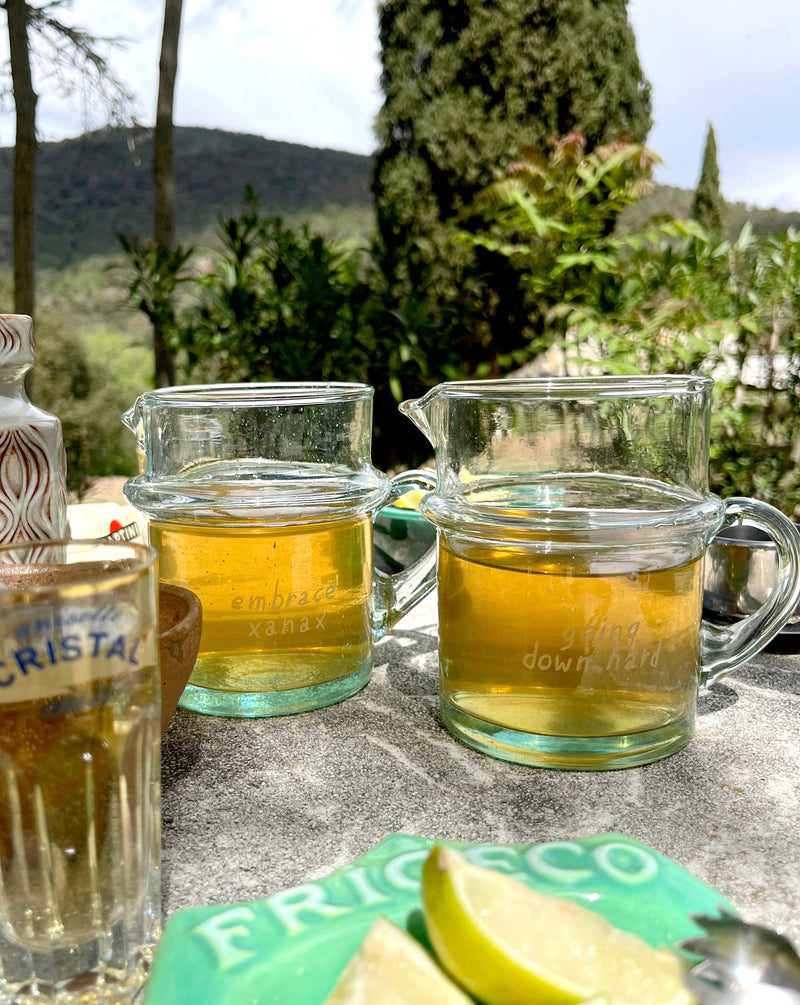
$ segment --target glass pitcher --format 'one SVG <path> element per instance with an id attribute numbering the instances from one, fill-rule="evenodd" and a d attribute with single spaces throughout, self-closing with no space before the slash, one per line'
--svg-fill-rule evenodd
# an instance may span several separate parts
<path id="1" fill-rule="evenodd" d="M 159 553 L 160 580 L 190 589 L 201 598 L 203 625 L 198 661 L 179 704 L 195 711 L 234 716 L 261 716 L 294 713 L 325 706 L 349 697 L 365 685 L 371 673 L 374 641 L 435 586 L 435 551 L 433 547 L 408 569 L 390 576 L 373 567 L 372 520 L 381 507 L 414 488 L 432 488 L 433 476 L 409 471 L 391 480 L 371 464 L 372 388 L 359 383 L 271 383 L 174 387 L 144 393 L 122 419 L 136 434 L 145 470 L 126 484 L 124 494 L 149 520 L 149 539 Z"/>
<path id="2" fill-rule="evenodd" d="M 798 535 L 790 521 L 773 507 L 752 499 L 720 499 L 708 491 L 708 464 L 711 380 L 697 377 L 645 376 L 452 382 L 439 385 L 419 400 L 403 402 L 400 409 L 427 435 L 436 450 L 437 488 L 423 499 L 419 510 L 437 527 L 441 711 L 446 726 L 469 746 L 510 761 L 561 768 L 611 768 L 645 763 L 678 751 L 692 736 L 698 690 L 738 667 L 762 648 L 785 624 L 800 596 Z M 720 528 L 745 519 L 765 530 L 778 546 L 780 580 L 761 611 L 728 628 L 702 622 L 702 563 L 707 544 Z"/>

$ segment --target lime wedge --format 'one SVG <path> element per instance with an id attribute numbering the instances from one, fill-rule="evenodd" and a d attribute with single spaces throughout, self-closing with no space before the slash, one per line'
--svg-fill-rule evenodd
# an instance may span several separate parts
<path id="1" fill-rule="evenodd" d="M 379 917 L 373 924 L 361 945 L 347 965 L 324 1005 L 473 1005 L 472 1001 L 451 982 L 421 945 L 402 929 L 384 917 Z"/>
<path id="2" fill-rule="evenodd" d="M 694 1000 L 684 986 L 682 962 L 669 950 L 654 950 L 639 937 L 619 929 L 578 903 L 534 891 L 518 880 L 490 869 L 474 866 L 453 850 L 437 847 L 432 850 L 423 867 L 422 891 L 423 909 L 429 939 L 442 965 L 457 982 L 486 1005 L 573 1005 L 596 996 L 617 1005 L 687 1005 Z"/>

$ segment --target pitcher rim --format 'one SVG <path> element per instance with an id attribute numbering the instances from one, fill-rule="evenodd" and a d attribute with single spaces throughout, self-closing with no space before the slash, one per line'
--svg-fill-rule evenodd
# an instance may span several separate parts
<path id="1" fill-rule="evenodd" d="M 516 397 L 535 391 L 537 397 L 545 398 L 567 392 L 574 397 L 581 396 L 618 396 L 624 390 L 624 397 L 649 397 L 675 393 L 679 391 L 694 393 L 710 390 L 714 383 L 712 378 L 699 375 L 665 374 L 639 374 L 635 375 L 610 375 L 588 376 L 564 375 L 543 377 L 501 378 L 442 382 L 429 390 L 420 400 L 431 398 L 444 392 L 460 397 L 476 397 L 491 392 L 494 397 Z"/>
<path id="2" fill-rule="evenodd" d="M 297 382 L 271 382 L 176 385 L 148 390 L 142 393 L 140 397 L 149 403 L 168 403 L 172 405 L 188 405 L 222 403 L 236 399 L 241 405 L 248 397 L 259 396 L 258 405 L 271 404 L 263 398 L 265 392 L 277 400 L 273 404 L 311 404 L 325 402 L 352 401 L 371 397 L 375 391 L 371 384 L 360 382 L 331 382 L 319 381 Z"/>

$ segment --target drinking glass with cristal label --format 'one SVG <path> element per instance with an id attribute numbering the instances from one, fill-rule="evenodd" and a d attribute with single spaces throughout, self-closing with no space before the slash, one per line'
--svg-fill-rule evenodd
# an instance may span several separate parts
<path id="1" fill-rule="evenodd" d="M 119 1005 L 132 1002 L 144 983 L 160 932 L 160 678 L 157 643 L 156 555 L 150 547 L 133 543 L 64 541 L 17 544 L 0 548 L 0 1004 Z"/>

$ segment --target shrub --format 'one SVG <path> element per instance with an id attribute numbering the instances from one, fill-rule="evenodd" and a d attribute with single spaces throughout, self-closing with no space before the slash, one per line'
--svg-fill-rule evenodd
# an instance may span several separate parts
<path id="1" fill-rule="evenodd" d="M 95 477 L 106 475 L 132 475 L 136 470 L 135 443 L 118 418 L 131 403 L 129 393 L 119 385 L 111 370 L 89 362 L 83 342 L 77 335 L 64 328 L 60 320 L 44 312 L 36 317 L 37 346 L 32 398 L 41 407 L 58 416 L 61 421 L 67 460 L 67 482 L 70 492 L 81 498 Z"/>
<path id="2" fill-rule="evenodd" d="M 220 251 L 216 257 L 190 263 L 182 248 L 172 256 L 157 255 L 149 246 L 128 238 L 120 239 L 134 273 L 129 285 L 130 298 L 150 318 L 158 317 L 174 355 L 179 382 L 220 382 L 337 380 L 370 382 L 375 388 L 375 459 L 382 467 L 413 463 L 430 450 L 421 437 L 397 411 L 397 401 L 426 381 L 437 382 L 424 347 L 433 325 L 424 300 L 408 295 L 400 309 L 388 307 L 382 278 L 377 274 L 371 254 L 357 247 L 339 245 L 311 232 L 309 227 L 290 228 L 279 218 L 262 218 L 255 195 L 248 190 L 242 212 L 219 220 Z M 176 304 L 176 294 L 180 286 L 182 303 Z"/>
<path id="3" fill-rule="evenodd" d="M 547 325 L 543 343 L 558 341 L 564 349 L 564 370 L 585 373 L 683 372 L 708 374 L 715 379 L 710 466 L 711 485 L 723 495 L 756 495 L 795 517 L 800 515 L 800 237 L 795 231 L 756 238 L 747 224 L 733 243 L 713 239 L 697 222 L 662 218 L 623 236 L 596 224 L 607 200 L 635 201 L 641 193 L 642 149 L 622 145 L 604 161 L 581 156 L 538 163 L 527 181 L 492 187 L 483 200 L 488 227 L 475 240 L 512 260 L 540 304 Z"/>

